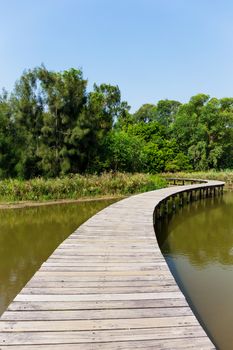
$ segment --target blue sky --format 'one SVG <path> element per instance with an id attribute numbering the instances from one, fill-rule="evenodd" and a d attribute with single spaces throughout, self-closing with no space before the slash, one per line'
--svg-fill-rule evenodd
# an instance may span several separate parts
<path id="1" fill-rule="evenodd" d="M 25 69 L 32 68 L 44 63 L 47 68 L 59 71 L 73 67 L 82 69 L 91 89 L 94 82 L 118 84 L 122 93 L 122 98 L 128 101 L 134 111 L 144 103 L 155 103 L 160 99 L 175 99 L 186 102 L 193 94 L 202 92 L 218 97 L 233 96 L 233 1 L 227 0 L 6 0 L 0 0 L 0 86 L 10 90 Z"/>

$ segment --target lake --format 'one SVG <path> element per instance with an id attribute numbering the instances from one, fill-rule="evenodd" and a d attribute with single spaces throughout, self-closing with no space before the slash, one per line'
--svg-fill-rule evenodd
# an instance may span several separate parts
<path id="1" fill-rule="evenodd" d="M 233 345 L 233 333 L 232 329 L 233 323 L 233 193 L 229 192 L 222 196 L 214 198 L 208 198 L 200 201 L 194 202 L 182 208 L 174 215 L 169 218 L 164 218 L 156 228 L 157 235 L 161 250 L 177 282 L 184 293 L 198 318 L 204 326 L 210 337 L 220 350 L 232 350 Z"/>

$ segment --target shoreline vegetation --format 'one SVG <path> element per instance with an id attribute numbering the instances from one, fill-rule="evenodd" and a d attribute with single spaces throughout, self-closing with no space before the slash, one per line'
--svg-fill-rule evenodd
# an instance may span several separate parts
<path id="1" fill-rule="evenodd" d="M 167 186 L 166 178 L 192 178 L 199 179 L 220 180 L 225 182 L 225 189 L 233 189 L 233 171 L 227 171 L 190 172 L 163 173 L 156 175 L 138 173 L 134 174 L 116 172 L 104 173 L 101 175 L 73 175 L 52 179 L 37 178 L 29 180 L 10 179 L 0 180 L 0 209 L 13 209 L 38 206 L 43 206 L 57 204 L 77 203 L 85 201 L 94 201 L 101 200 L 122 199 L 128 196 L 147 191 L 159 189 Z"/>
<path id="2" fill-rule="evenodd" d="M 72 175 L 64 177 L 51 179 L 35 178 L 30 180 L 8 179 L 0 181 L 0 209 L 25 207 L 39 205 L 43 205 L 74 202 L 78 202 L 86 200 L 116 199 L 143 192 L 158 189 L 166 186 L 166 180 L 158 175 L 143 174 L 117 173 L 110 172 L 99 175 Z"/>

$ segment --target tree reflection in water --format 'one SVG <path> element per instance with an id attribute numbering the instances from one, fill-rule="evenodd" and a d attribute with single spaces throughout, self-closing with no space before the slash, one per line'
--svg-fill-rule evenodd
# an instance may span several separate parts
<path id="1" fill-rule="evenodd" d="M 164 255 L 169 254 L 187 256 L 191 264 L 201 267 L 203 267 L 210 263 L 216 262 L 225 265 L 232 265 L 233 263 L 233 202 L 233 195 L 226 195 L 223 197 L 218 197 L 195 202 L 180 209 L 176 214 L 162 220 L 160 228 L 155 228 L 157 233 L 159 243 Z"/>
<path id="2" fill-rule="evenodd" d="M 233 322 L 233 217 L 233 193 L 229 192 L 222 197 L 210 198 L 192 203 L 178 210 L 176 214 L 170 217 L 165 218 L 159 222 L 155 228 L 157 236 L 161 249 L 170 269 L 187 298 L 191 306 L 199 319 L 205 326 L 205 328 L 214 341 L 218 348 L 222 350 L 232 350 L 233 338 L 232 326 Z"/>

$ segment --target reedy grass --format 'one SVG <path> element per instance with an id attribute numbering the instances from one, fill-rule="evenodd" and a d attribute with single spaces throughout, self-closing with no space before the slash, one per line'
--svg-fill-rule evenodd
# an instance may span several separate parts
<path id="1" fill-rule="evenodd" d="M 11 179 L 7 179 L 0 181 L 0 202 L 33 201 L 37 201 L 69 199 L 80 199 L 84 198 L 124 196 L 161 188 L 166 186 L 166 180 L 156 175 L 144 174 L 116 173 L 111 172 L 109 173 L 104 173 L 101 175 L 81 175 L 77 174 L 53 179 L 36 178 L 29 180 Z"/>

